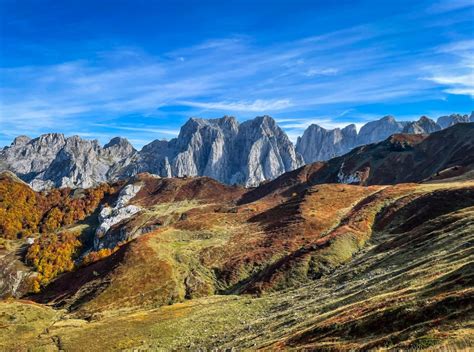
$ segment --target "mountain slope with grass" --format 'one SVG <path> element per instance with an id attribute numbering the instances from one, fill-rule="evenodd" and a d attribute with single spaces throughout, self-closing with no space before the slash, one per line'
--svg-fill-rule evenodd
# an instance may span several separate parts
<path id="1" fill-rule="evenodd" d="M 363 247 L 358 249 L 345 263 L 329 270 L 318 278 L 313 277 L 290 288 L 281 288 L 257 295 L 207 295 L 160 307 L 142 306 L 112 305 L 98 314 L 82 317 L 67 309 L 54 309 L 26 301 L 5 301 L 0 304 L 2 336 L 15 336 L 21 339 L 2 339 L 3 348 L 25 349 L 30 345 L 76 351 L 87 343 L 94 350 L 139 349 L 159 349 L 228 348 L 273 350 L 277 349 L 316 350 L 322 349 L 341 350 L 367 350 L 373 348 L 438 348 L 463 349 L 472 347 L 473 286 L 472 267 L 474 256 L 472 249 L 474 219 L 473 184 L 464 184 L 411 185 L 411 192 L 385 204 L 375 216 L 369 216 L 373 222 L 371 234 Z M 439 204 L 453 197 L 463 197 L 462 203 L 452 203 L 433 213 Z M 357 218 L 363 223 L 369 213 L 356 206 Z M 341 248 L 336 246 L 333 253 L 325 258 L 334 258 Z M 135 263 L 136 267 L 151 265 L 137 257 L 141 264 Z M 133 297 L 122 291 L 123 296 L 131 302 Z M 418 216 L 420 221 L 409 221 Z"/>
<path id="2" fill-rule="evenodd" d="M 349 350 L 431 348 L 459 349 L 472 347 L 473 306 L 474 179 L 469 176 L 472 169 L 472 126 L 459 124 L 430 135 L 395 135 L 380 143 L 369 145 L 326 163 L 314 163 L 285 174 L 254 189 L 225 185 L 207 177 L 164 178 L 144 173 L 114 184 L 106 184 L 90 189 L 66 189 L 36 192 L 9 172 L 0 176 L 0 211 L 21 227 L 1 227 L 1 256 L 0 350 L 81 350 L 86 344 L 92 350 L 179 350 L 236 348 L 246 350 Z M 326 183 L 332 171 L 345 162 L 352 166 L 366 161 L 372 166 L 364 182 Z M 21 199 L 21 211 L 11 204 L 16 198 Z M 404 173 L 406 163 L 411 165 L 409 172 Z M 401 177 L 408 182 L 395 182 Z"/>

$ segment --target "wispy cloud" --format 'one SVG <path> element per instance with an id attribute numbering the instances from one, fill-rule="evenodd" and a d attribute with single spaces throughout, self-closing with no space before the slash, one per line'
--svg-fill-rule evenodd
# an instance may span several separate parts
<path id="1" fill-rule="evenodd" d="M 329 130 L 339 128 L 341 129 L 351 124 L 355 125 L 357 130 L 361 130 L 360 129 L 365 122 L 360 121 L 355 123 L 349 120 L 336 120 L 326 117 L 319 116 L 321 117 L 292 118 L 280 118 L 276 119 L 277 123 L 283 128 L 289 137 L 293 142 L 296 142 L 298 137 L 302 135 L 305 129 L 314 124 Z M 373 117 L 367 120 L 379 118 L 378 116 L 370 116 Z"/>
<path id="2" fill-rule="evenodd" d="M 305 129 L 311 125 L 314 124 L 318 125 L 326 129 L 344 128 L 348 125 L 353 124 L 353 122 L 345 120 L 337 121 L 330 118 L 312 117 L 301 119 L 293 119 L 292 122 L 284 122 L 280 123 L 283 128 L 288 129 L 297 129 L 301 130 Z M 360 127 L 365 123 L 361 122 L 359 123 L 355 123 L 356 127 Z"/>
<path id="3" fill-rule="evenodd" d="M 467 95 L 474 98 L 474 40 L 460 40 L 440 47 L 437 51 L 445 60 L 448 64 L 427 66 L 425 70 L 431 73 L 424 79 L 434 82 L 443 86 L 446 93 L 458 95 Z"/>
<path id="4" fill-rule="evenodd" d="M 337 74 L 339 71 L 338 69 L 334 68 L 328 68 L 322 69 L 314 68 L 310 68 L 309 70 L 304 73 L 304 75 L 308 77 L 321 76 L 329 76 Z"/>
<path id="5" fill-rule="evenodd" d="M 448 34 L 443 45 L 425 44 L 416 50 L 408 46 L 419 29 L 413 23 L 423 23 L 423 31 L 434 23 L 430 16 L 434 16 L 437 32 L 446 25 L 443 13 L 468 7 L 472 1 L 446 0 L 434 3 L 427 11 L 435 14 L 426 15 L 422 10 L 416 21 L 404 22 L 400 16 L 339 29 L 329 32 L 286 41 L 262 43 L 252 36 L 238 34 L 222 38 L 208 39 L 204 38 L 196 44 L 164 52 L 148 52 L 142 47 L 118 47 L 89 54 L 87 58 L 68 61 L 56 64 L 0 68 L 0 123 L 3 137 L 23 133 L 36 134 L 59 129 L 106 137 L 105 129 L 122 133 L 136 141 L 177 135 L 184 114 L 211 116 L 234 112 L 244 119 L 259 114 L 278 115 L 285 130 L 294 135 L 313 122 L 327 128 L 342 127 L 351 122 L 350 116 L 357 115 L 359 124 L 365 120 L 359 107 L 371 104 L 393 104 L 402 101 L 406 103 L 431 99 L 445 99 L 447 95 L 466 95 L 474 98 L 473 56 L 474 40 Z M 162 108 L 181 105 L 188 108 L 167 119 Z M 306 116 L 303 121 L 291 116 Z M 141 121 L 135 122 L 135 116 L 140 116 Z M 449 34 L 454 30 L 448 26 Z"/>
<path id="6" fill-rule="evenodd" d="M 231 112 L 236 111 L 255 112 L 259 112 L 278 111 L 292 106 L 291 101 L 288 99 L 266 100 L 260 99 L 252 101 L 241 101 L 231 102 L 227 101 L 217 102 L 212 102 L 206 103 L 202 102 L 180 101 L 179 103 L 184 105 L 207 109 L 216 110 L 222 110 Z"/>
<path id="7" fill-rule="evenodd" d="M 176 136 L 179 134 L 179 130 L 175 129 L 167 129 L 161 128 L 157 126 L 135 127 L 127 126 L 112 124 L 106 124 L 94 123 L 93 126 L 103 127 L 114 130 L 134 131 L 152 133 L 166 134 L 164 135 Z"/>
<path id="8" fill-rule="evenodd" d="M 428 9 L 429 12 L 436 13 L 443 13 L 457 10 L 464 9 L 470 7 L 474 7 L 474 4 L 472 0 L 438 0 L 440 1 L 435 1 Z"/>

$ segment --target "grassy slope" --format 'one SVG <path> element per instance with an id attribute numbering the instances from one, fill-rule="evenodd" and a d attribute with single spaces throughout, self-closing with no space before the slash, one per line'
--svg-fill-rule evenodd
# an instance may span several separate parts
<path id="1" fill-rule="evenodd" d="M 335 267 L 319 279 L 302 285 L 298 288 L 275 292 L 256 298 L 249 296 L 216 296 L 204 297 L 155 309 L 111 309 L 104 311 L 100 320 L 67 320 L 68 316 L 60 318 L 58 313 L 45 307 L 37 314 L 38 306 L 16 302 L 0 303 L 0 312 L 6 311 L 31 321 L 18 330 L 6 315 L 1 315 L 3 327 L 0 332 L 3 342 L 18 347 L 18 339 L 8 339 L 12 331 L 26 345 L 32 346 L 35 333 L 40 336 L 35 341 L 39 346 L 55 348 L 59 346 L 67 350 L 79 350 L 88 345 L 91 350 L 140 349 L 188 349 L 194 347 L 236 347 L 246 349 L 326 349 L 331 350 L 366 349 L 374 347 L 426 347 L 438 345 L 448 345 L 454 348 L 466 348 L 473 345 L 473 275 L 474 207 L 447 207 L 442 214 L 431 217 L 429 207 L 416 214 L 427 219 L 421 226 L 403 225 L 411 212 L 405 193 L 399 190 L 391 190 L 395 202 L 377 217 L 375 215 L 386 203 L 375 205 L 376 211 L 370 207 L 357 207 L 351 210 L 353 218 L 365 221 L 342 222 L 342 228 L 353 231 L 348 236 L 364 232 L 364 247 L 344 265 Z M 190 236 L 191 232 L 174 229 L 157 239 L 150 240 L 150 248 L 158 253 L 167 252 L 171 248 L 182 257 L 193 258 L 190 249 L 201 244 L 199 240 Z M 415 197 L 442 189 L 455 189 L 465 187 L 468 183 L 450 183 L 409 186 L 404 190 Z M 360 229 L 375 223 L 376 231 L 371 236 Z M 327 236 L 341 228 L 330 222 Z M 307 205 L 304 213 L 311 217 L 312 207 Z M 426 203 L 433 204 L 436 198 L 430 195 Z M 455 199 L 445 199 L 446 203 L 458 204 Z M 31 317 L 20 312 L 31 309 Z M 212 235 L 204 241 L 216 241 Z"/>

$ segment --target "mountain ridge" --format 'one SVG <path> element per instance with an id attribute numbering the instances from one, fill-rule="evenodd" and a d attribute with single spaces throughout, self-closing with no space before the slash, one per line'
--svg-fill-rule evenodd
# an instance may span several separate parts
<path id="1" fill-rule="evenodd" d="M 380 141 L 395 133 L 431 133 L 442 129 L 441 125 L 423 115 L 418 121 L 407 121 L 399 122 L 392 116 L 369 122 L 362 127 L 358 134 L 354 124 L 340 129 L 327 130 L 317 125 L 310 125 L 294 145 L 272 117 L 265 115 L 239 123 L 232 115 L 214 119 L 191 118 L 183 125 L 178 136 L 170 140 L 156 140 L 146 145 L 140 150 L 136 150 L 126 138 L 114 137 L 102 147 L 97 140 L 89 140 L 76 136 L 67 137 L 60 133 L 47 133 L 33 139 L 27 136 L 17 136 L 11 145 L 0 150 L 0 170 L 10 170 L 37 190 L 55 187 L 73 187 L 88 188 L 103 182 L 127 178 L 142 172 L 149 172 L 163 177 L 208 176 L 228 184 L 241 184 L 247 187 L 254 187 L 310 162 L 327 160 L 344 154 L 358 146 Z M 444 126 L 474 121 L 474 113 L 470 116 L 456 114 L 441 117 L 437 120 Z"/>

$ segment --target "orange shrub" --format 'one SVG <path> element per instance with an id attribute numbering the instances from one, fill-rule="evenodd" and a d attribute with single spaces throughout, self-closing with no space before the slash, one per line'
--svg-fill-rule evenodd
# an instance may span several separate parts
<path id="1" fill-rule="evenodd" d="M 92 263 L 96 262 L 104 258 L 109 256 L 114 253 L 119 249 L 119 246 L 116 246 L 116 247 L 112 249 L 108 248 L 101 249 L 98 251 L 89 252 L 85 257 L 84 255 L 83 262 L 82 260 L 83 265 L 88 265 Z"/>

